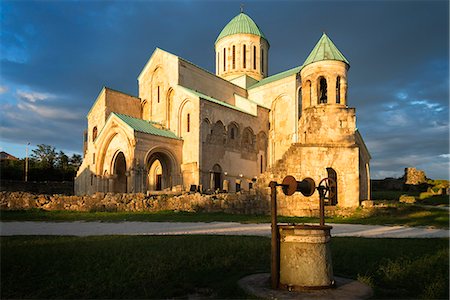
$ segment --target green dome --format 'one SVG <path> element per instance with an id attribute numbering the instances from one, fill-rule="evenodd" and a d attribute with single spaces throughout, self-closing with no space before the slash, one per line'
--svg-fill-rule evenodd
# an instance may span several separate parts
<path id="1" fill-rule="evenodd" d="M 322 36 L 303 64 L 303 66 L 316 62 L 320 61 L 329 60 L 335 60 L 344 62 L 348 65 L 350 65 L 348 61 L 342 53 L 338 49 L 328 36 L 324 32 Z"/>
<path id="2" fill-rule="evenodd" d="M 259 28 L 255 22 L 247 15 L 242 12 L 232 19 L 223 29 L 217 38 L 215 43 L 217 43 L 220 39 L 230 35 L 237 34 L 251 34 L 259 36 L 264 39 L 268 42 L 264 34 Z"/>

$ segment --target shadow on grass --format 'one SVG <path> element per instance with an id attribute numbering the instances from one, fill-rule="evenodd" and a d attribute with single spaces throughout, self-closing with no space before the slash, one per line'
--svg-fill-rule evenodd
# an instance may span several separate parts
<path id="1" fill-rule="evenodd" d="M 238 279 L 249 274 L 264 272 L 268 273 L 270 269 L 270 239 L 261 237 L 205 236 L 115 236 L 81 237 L 16 236 L 12 237 L 1 237 L 1 298 L 169 298 L 186 298 L 190 295 L 214 298 L 247 298 L 237 285 Z M 375 298 L 448 298 L 448 239 L 389 239 L 333 238 L 331 244 L 334 271 L 337 276 L 361 279 L 374 286 Z"/>

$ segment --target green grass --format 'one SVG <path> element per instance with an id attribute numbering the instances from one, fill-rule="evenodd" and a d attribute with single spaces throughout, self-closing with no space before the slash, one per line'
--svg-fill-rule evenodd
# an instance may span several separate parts
<path id="1" fill-rule="evenodd" d="M 116 236 L 82 237 L 15 236 L 11 237 L 1 237 L 1 298 L 165 298 L 186 297 L 193 294 L 215 298 L 246 298 L 235 282 L 244 275 L 270 271 L 270 239 L 261 237 L 189 236 Z M 448 266 L 448 239 L 387 239 L 333 238 L 331 244 L 335 275 L 360 279 L 373 286 L 376 298 L 448 298 L 449 281 Z"/>
<path id="2" fill-rule="evenodd" d="M 1 221 L 76 221 L 80 220 L 89 221 L 102 221 L 109 222 L 132 221 L 155 222 L 229 222 L 252 223 L 270 223 L 270 216 L 266 215 L 249 215 L 220 213 L 184 212 L 163 211 L 157 212 L 87 212 L 65 211 L 48 211 L 32 209 L 31 210 L 11 211 L 0 211 L 0 217 Z M 326 218 L 326 223 L 339 223 L 381 225 L 387 224 L 392 225 L 423 226 L 431 226 L 439 228 L 449 228 L 449 215 L 448 211 L 436 209 L 424 208 L 419 206 L 395 203 L 392 203 L 386 207 L 368 210 L 358 209 L 350 217 L 332 217 Z M 278 222 L 295 223 L 317 223 L 319 218 L 309 217 L 286 217 L 280 216 Z"/>
<path id="3" fill-rule="evenodd" d="M 385 190 L 381 191 L 372 191 L 371 194 L 371 199 L 374 200 L 399 200 L 400 196 L 403 195 L 416 196 L 414 197 L 419 196 L 420 192 L 409 192 L 393 190 Z"/>
<path id="4" fill-rule="evenodd" d="M 448 195 L 422 195 L 426 193 L 421 193 L 420 196 L 420 200 L 417 201 L 418 204 L 428 205 L 439 206 L 449 206 L 449 201 L 450 199 Z"/>

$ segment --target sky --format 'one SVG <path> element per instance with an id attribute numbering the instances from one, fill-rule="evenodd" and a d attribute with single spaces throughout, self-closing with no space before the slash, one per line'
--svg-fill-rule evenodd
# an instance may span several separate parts
<path id="1" fill-rule="evenodd" d="M 357 124 L 371 155 L 371 178 L 402 177 L 405 167 L 415 167 L 425 171 L 429 178 L 449 179 L 449 1 L 439 1 L 192 1 L 187 0 L 155 1 L 2 1 L 0 6 L 0 149 L 18 157 L 24 157 L 28 141 L 32 150 L 37 144 L 49 144 L 69 154 L 82 153 L 82 132 L 87 127 L 86 115 L 103 86 L 108 87 L 137 96 L 137 77 L 154 50 L 158 47 L 184 58 L 214 73 L 214 42 L 225 25 L 240 12 L 240 4 L 244 3 L 244 10 L 258 25 L 270 42 L 269 63 L 269 76 L 302 64 L 324 31 L 350 62 L 348 105 L 356 108 Z"/>

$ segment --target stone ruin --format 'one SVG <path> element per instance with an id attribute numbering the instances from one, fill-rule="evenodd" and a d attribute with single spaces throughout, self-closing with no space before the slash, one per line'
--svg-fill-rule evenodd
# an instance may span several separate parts
<path id="1" fill-rule="evenodd" d="M 427 178 L 425 172 L 422 170 L 417 170 L 416 168 L 410 167 L 409 168 L 405 168 L 404 179 L 404 184 L 411 185 L 417 185 L 422 184 L 427 182 Z"/>

